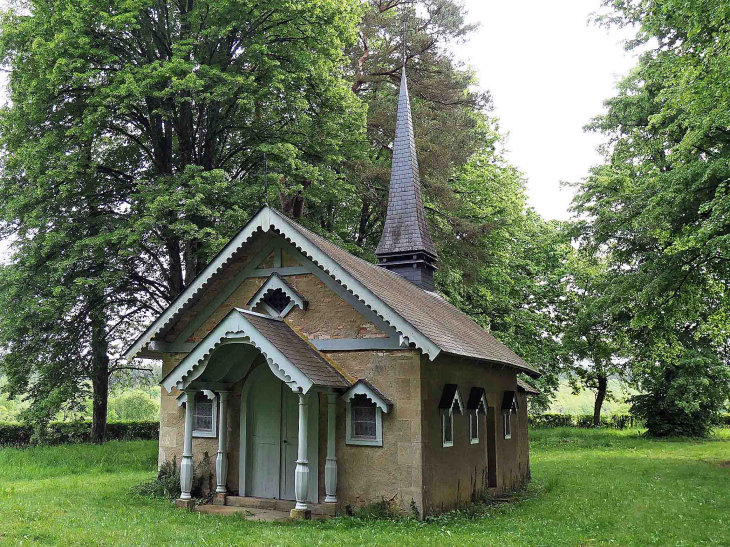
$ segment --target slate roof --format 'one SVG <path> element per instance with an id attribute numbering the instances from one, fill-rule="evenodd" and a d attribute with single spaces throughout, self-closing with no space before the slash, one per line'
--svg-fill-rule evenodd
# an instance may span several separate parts
<path id="1" fill-rule="evenodd" d="M 541 392 L 526 382 L 518 378 L 517 381 L 517 389 L 519 392 L 523 392 L 529 395 L 539 395 Z"/>
<path id="2" fill-rule="evenodd" d="M 537 378 L 541 374 L 469 317 L 436 293 L 431 293 L 423 290 L 397 274 L 354 256 L 277 212 L 272 210 L 284 223 L 298 232 L 366 287 L 380 299 L 446 353 L 510 366 Z"/>
<path id="3" fill-rule="evenodd" d="M 275 318 L 236 308 L 254 327 L 263 336 L 272 344 L 299 370 L 315 385 L 322 387 L 349 388 L 352 384 L 328 361 L 317 350 L 290 328 L 286 322 L 279 318 Z"/>
<path id="4" fill-rule="evenodd" d="M 435 257 L 438 257 L 429 231 L 422 198 L 420 178 L 415 143 L 405 67 L 404 67 L 401 80 L 389 194 L 389 200 L 383 234 L 376 251 L 377 256 L 401 253 L 423 251 Z"/>

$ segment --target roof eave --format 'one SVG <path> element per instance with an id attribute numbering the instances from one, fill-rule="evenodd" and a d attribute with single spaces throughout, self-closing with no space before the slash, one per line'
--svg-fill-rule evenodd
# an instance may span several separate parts
<path id="1" fill-rule="evenodd" d="M 483 363 L 491 365 L 502 366 L 512 368 L 531 377 L 531 378 L 536 379 L 541 378 L 542 373 L 528 366 L 524 366 L 499 360 L 481 358 L 471 355 L 455 353 L 456 352 L 443 351 L 444 354 L 470 359 Z"/>

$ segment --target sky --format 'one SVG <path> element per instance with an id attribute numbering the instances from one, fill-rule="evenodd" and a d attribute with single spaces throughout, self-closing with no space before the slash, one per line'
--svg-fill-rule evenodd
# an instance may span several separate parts
<path id="1" fill-rule="evenodd" d="M 615 94 L 616 84 L 637 62 L 636 54 L 624 52 L 623 42 L 634 34 L 630 29 L 609 31 L 589 23 L 590 14 L 600 9 L 600 0 L 464 0 L 468 12 L 467 21 L 481 24 L 468 43 L 457 48 L 457 55 L 476 69 L 481 87 L 491 92 L 502 132 L 508 132 L 508 159 L 527 176 L 529 204 L 545 219 L 570 219 L 568 210 L 574 189 L 560 187 L 560 181 L 578 182 L 586 176 L 590 167 L 602 160 L 596 150 L 602 136 L 585 133 L 582 127 L 603 111 L 603 101 Z"/>

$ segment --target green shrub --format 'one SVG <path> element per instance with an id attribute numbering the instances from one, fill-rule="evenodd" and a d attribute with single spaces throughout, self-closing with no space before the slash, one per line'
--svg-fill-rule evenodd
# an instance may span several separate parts
<path id="1" fill-rule="evenodd" d="M 630 413 L 646 421 L 647 435 L 658 437 L 707 437 L 721 421 L 721 414 L 725 407 L 730 389 L 730 370 L 718 352 L 709 351 L 703 352 L 686 349 L 673 358 L 672 363 L 649 367 L 644 373 L 641 380 L 642 393 L 628 398 L 631 405 Z"/>
<path id="2" fill-rule="evenodd" d="M 177 499 L 181 496 L 180 472 L 180 468 L 174 455 L 172 461 L 167 460 L 160 465 L 156 478 L 142 483 L 132 488 L 133 493 L 140 495 L 158 498 Z"/>
<path id="3" fill-rule="evenodd" d="M 545 414 L 529 415 L 528 418 L 528 423 L 530 427 L 542 427 L 546 428 L 565 427 L 571 427 L 575 425 L 573 416 L 568 414 L 546 413 Z"/>
<path id="4" fill-rule="evenodd" d="M 151 397 L 149 393 L 142 390 L 137 389 L 135 390 L 127 391 L 118 396 L 109 397 L 109 418 L 121 421 L 155 421 L 159 419 L 159 396 L 155 399 Z"/>
<path id="5" fill-rule="evenodd" d="M 48 445 L 91 442 L 91 421 L 77 421 L 75 422 L 52 422 L 42 430 L 34 432 L 33 427 L 25 424 L 9 423 L 0 423 L 0 446 L 22 446 L 32 444 L 50 444 Z M 107 427 L 107 440 L 151 440 L 159 438 L 159 422 L 153 421 L 137 422 L 108 422 Z"/>
<path id="6" fill-rule="evenodd" d="M 157 477 L 133 487 L 132 492 L 140 495 L 158 498 L 164 498 L 173 500 L 179 498 L 181 494 L 180 468 L 175 455 L 171 462 L 167 460 L 160 465 Z M 191 494 L 192 498 L 202 498 L 206 481 L 208 496 L 211 499 L 214 494 L 214 488 L 211 461 L 207 452 L 205 452 L 202 460 L 195 465 L 193 475 Z"/>
<path id="7" fill-rule="evenodd" d="M 546 414 L 528 415 L 528 423 L 531 428 L 579 427 L 580 428 L 593 428 L 593 414 L 577 415 L 546 413 Z M 608 416 L 601 416 L 600 427 L 607 427 L 620 430 L 633 427 L 638 427 L 642 422 L 634 416 L 627 414 L 616 414 Z"/>

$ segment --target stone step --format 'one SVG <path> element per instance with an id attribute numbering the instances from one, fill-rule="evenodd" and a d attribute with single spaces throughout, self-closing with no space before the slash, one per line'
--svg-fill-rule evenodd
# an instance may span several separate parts
<path id="1" fill-rule="evenodd" d="M 289 512 L 285 511 L 230 506 L 210 505 L 202 505 L 195 508 L 197 512 L 214 515 L 229 515 L 236 514 L 248 520 L 261 521 L 284 521 L 289 520 Z"/>
<path id="2" fill-rule="evenodd" d="M 290 500 L 283 500 L 243 496 L 226 496 L 225 505 L 231 507 L 236 507 L 258 509 L 263 509 L 277 511 L 289 511 L 295 507 L 295 502 Z M 323 515 L 334 516 L 336 513 L 336 504 L 313 504 L 309 503 L 308 507 L 314 515 Z"/>

